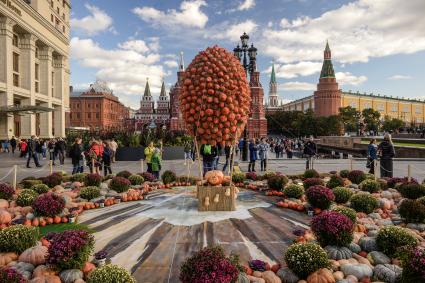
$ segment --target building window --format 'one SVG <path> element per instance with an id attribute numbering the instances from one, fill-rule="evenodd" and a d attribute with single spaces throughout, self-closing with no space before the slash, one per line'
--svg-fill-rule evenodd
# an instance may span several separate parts
<path id="1" fill-rule="evenodd" d="M 357 108 L 357 103 L 355 101 L 351 101 L 350 104 L 351 107 L 356 108 Z"/>
<path id="2" fill-rule="evenodd" d="M 38 93 L 39 91 L 39 64 L 36 63 L 35 66 L 35 92 Z"/>
<path id="3" fill-rule="evenodd" d="M 53 9 L 54 5 L 53 0 L 50 1 L 50 5 Z"/>
<path id="4" fill-rule="evenodd" d="M 77 104 L 77 108 L 80 108 L 80 104 L 78 102 Z"/>
<path id="5" fill-rule="evenodd" d="M 99 113 L 96 113 L 96 118 L 99 118 Z"/>
<path id="6" fill-rule="evenodd" d="M 403 108 L 403 112 L 409 112 L 409 106 L 404 106 Z"/>
<path id="7" fill-rule="evenodd" d="M 421 108 L 419 105 L 417 108 L 416 106 L 416 112 L 415 110 L 416 114 L 421 114 L 422 113 Z"/>
<path id="8" fill-rule="evenodd" d="M 54 91 L 55 79 L 54 72 L 52 72 L 51 75 L 51 81 L 52 79 L 51 84 L 51 94 L 53 98 L 54 95 Z"/>
<path id="9" fill-rule="evenodd" d="M 62 18 L 65 22 L 65 13 L 62 13 Z"/>
<path id="10" fill-rule="evenodd" d="M 77 113 L 77 119 L 80 119 L 80 113 Z"/>
<path id="11" fill-rule="evenodd" d="M 54 17 L 52 13 L 51 15 L 51 21 L 53 24 L 54 21 Z"/>
<path id="12" fill-rule="evenodd" d="M 96 106 L 95 104 L 96 108 L 99 108 L 99 104 L 96 103 Z"/>
<path id="13" fill-rule="evenodd" d="M 72 119 L 72 113 L 70 113 L 70 119 Z"/>
<path id="14" fill-rule="evenodd" d="M 14 34 L 13 33 L 13 37 L 12 42 L 13 46 L 18 47 L 19 42 L 19 38 L 18 35 Z"/>
<path id="15" fill-rule="evenodd" d="M 19 87 L 20 86 L 19 69 L 19 54 L 15 53 L 13 53 L 13 84 L 15 87 Z"/>
<path id="16" fill-rule="evenodd" d="M 64 9 L 65 7 L 65 0 L 62 0 L 62 5 Z"/>
<path id="17" fill-rule="evenodd" d="M 65 32 L 65 26 L 62 26 L 62 30 L 64 34 Z"/>
<path id="18" fill-rule="evenodd" d="M 392 105 L 391 110 L 393 112 L 397 112 L 398 110 L 398 109 L 397 105 Z"/>
<path id="19" fill-rule="evenodd" d="M 89 102 L 87 105 L 88 108 L 91 108 L 91 104 Z"/>
<path id="20" fill-rule="evenodd" d="M 39 49 L 37 46 L 35 49 L 35 58 L 37 58 L 38 60 L 39 56 Z"/>
<path id="21" fill-rule="evenodd" d="M 371 104 L 372 103 L 368 102 L 364 104 L 364 107 L 365 109 L 372 108 Z"/>
<path id="22" fill-rule="evenodd" d="M 384 111 L 384 105 L 382 104 L 378 104 L 377 106 L 377 110 L 380 111 Z"/>
<path id="23" fill-rule="evenodd" d="M 58 16 L 60 14 L 60 10 L 58 6 L 57 8 L 57 12 Z"/>
<path id="24" fill-rule="evenodd" d="M 88 113 L 87 115 L 88 119 L 91 119 L 91 113 Z"/>

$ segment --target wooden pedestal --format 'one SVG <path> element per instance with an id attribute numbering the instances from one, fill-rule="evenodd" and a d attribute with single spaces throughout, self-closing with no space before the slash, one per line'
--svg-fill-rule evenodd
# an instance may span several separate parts
<path id="1" fill-rule="evenodd" d="M 198 211 L 236 211 L 236 187 L 232 186 L 197 186 Z M 206 199 L 208 199 L 209 204 L 206 206 Z M 226 191 L 231 194 L 226 196 Z"/>

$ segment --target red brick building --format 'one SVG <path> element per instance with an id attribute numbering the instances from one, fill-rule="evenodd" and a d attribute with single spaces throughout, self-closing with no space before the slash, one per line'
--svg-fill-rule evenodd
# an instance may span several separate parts
<path id="1" fill-rule="evenodd" d="M 72 92 L 70 95 L 70 108 L 69 123 L 66 124 L 70 127 L 82 127 L 94 130 L 116 130 L 126 128 L 126 121 L 129 117 L 129 109 L 121 103 L 117 97 L 113 93 L 106 83 L 98 80 L 90 86 L 88 90 L 84 92 Z"/>
<path id="2" fill-rule="evenodd" d="M 170 129 L 173 131 L 185 131 L 185 124 L 182 115 L 181 111 L 179 109 L 179 96 L 181 88 L 183 81 L 184 71 L 184 67 L 183 52 L 181 52 L 180 55 L 179 69 L 177 73 L 177 81 L 175 85 L 171 88 L 170 93 L 171 116 L 170 119 Z"/>

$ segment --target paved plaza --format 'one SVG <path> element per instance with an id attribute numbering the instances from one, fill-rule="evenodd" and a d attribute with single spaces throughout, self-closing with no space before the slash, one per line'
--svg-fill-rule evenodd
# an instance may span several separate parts
<path id="1" fill-rule="evenodd" d="M 11 182 L 13 177 L 13 166 L 18 164 L 17 179 L 18 181 L 26 177 L 31 176 L 39 177 L 48 175 L 50 171 L 48 160 L 41 160 L 42 167 L 37 169 L 32 161 L 31 168 L 26 168 L 26 159 L 15 156 L 5 153 L 0 153 L 0 181 L 7 181 Z M 316 159 L 314 162 L 314 168 L 320 172 L 327 172 L 335 170 L 350 169 L 369 170 L 365 167 L 366 159 L 332 159 Z M 425 177 L 425 159 L 394 159 L 394 176 L 403 177 L 408 175 L 408 165 L 411 164 L 411 176 L 422 181 Z M 305 168 L 305 159 L 289 159 L 283 158 L 281 159 L 272 159 L 268 160 L 268 170 L 282 172 L 286 174 L 299 174 L 304 172 Z M 184 164 L 184 160 L 163 160 L 162 171 L 169 170 L 175 171 L 177 175 L 190 175 L 195 176 L 199 175 L 199 163 L 196 161 L 188 166 Z M 140 161 L 119 161 L 112 164 L 112 170 L 116 173 L 123 170 L 127 170 L 133 173 L 138 173 L 142 171 L 142 165 Z M 72 172 L 71 159 L 67 159 L 64 166 L 57 165 L 53 167 L 53 171 L 63 171 L 69 174 Z M 240 165 L 241 169 L 246 172 L 248 167 L 248 162 L 243 162 L 237 161 Z M 221 155 L 219 168 L 221 169 L 225 160 Z M 257 160 L 256 171 L 260 172 L 260 164 Z M 88 167 L 85 167 L 85 171 L 88 172 Z M 143 167 L 146 171 L 146 163 Z"/>

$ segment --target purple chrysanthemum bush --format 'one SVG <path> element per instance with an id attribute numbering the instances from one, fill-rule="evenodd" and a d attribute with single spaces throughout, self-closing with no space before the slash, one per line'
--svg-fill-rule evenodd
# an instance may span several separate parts
<path id="1" fill-rule="evenodd" d="M 190 257 L 184 262 L 180 269 L 180 280 L 184 283 L 202 283 L 207 282 L 211 283 L 234 282 L 237 280 L 239 273 L 237 266 L 233 264 L 231 260 L 225 256 L 223 249 L 220 247 L 209 247 L 201 250 Z"/>
<path id="2" fill-rule="evenodd" d="M 309 187 L 306 192 L 306 196 L 308 201 L 313 207 L 323 209 L 328 209 L 333 201 L 335 200 L 335 197 L 331 189 L 328 188 L 320 185 L 316 185 L 316 186 Z"/>
<path id="3" fill-rule="evenodd" d="M 88 260 L 90 255 L 93 251 L 94 245 L 94 237 L 86 231 L 78 230 L 69 230 L 61 233 L 51 233 L 46 236 L 50 240 L 50 245 L 48 249 L 49 254 L 47 258 L 47 263 L 54 266 L 59 270 L 72 269 L 81 269 L 86 261 Z"/>
<path id="4" fill-rule="evenodd" d="M 55 216 L 61 213 L 63 210 L 65 206 L 65 201 L 63 197 L 58 195 L 54 193 L 49 192 L 41 195 L 36 199 L 32 206 L 34 210 L 38 215 L 45 216 Z"/>
<path id="5" fill-rule="evenodd" d="M 350 244 L 353 239 L 353 235 L 354 225 L 352 221 L 345 215 L 335 211 L 325 211 L 313 217 L 311 225 L 311 228 L 317 239 L 319 243 L 323 246 L 329 245 L 344 246 Z"/>
<path id="6" fill-rule="evenodd" d="M 320 178 L 305 178 L 303 182 L 304 188 L 307 189 L 313 186 L 321 185 L 322 186 L 324 185 L 324 181 Z"/>
<path id="7" fill-rule="evenodd" d="M 9 283 L 26 283 L 27 281 L 17 270 L 11 267 L 4 267 L 0 268 L 0 282 Z"/>
<path id="8" fill-rule="evenodd" d="M 400 254 L 401 254 L 403 271 L 403 276 L 404 282 L 425 282 L 425 247 L 416 247 L 414 248 L 403 248 Z"/>
<path id="9" fill-rule="evenodd" d="M 102 176 L 96 173 L 90 173 L 92 174 L 88 174 L 85 178 L 85 182 L 84 180 L 85 186 L 99 186 L 102 180 Z"/>
<path id="10" fill-rule="evenodd" d="M 116 176 L 118 177 L 113 177 L 109 185 L 110 189 L 114 190 L 119 193 L 125 192 L 129 189 L 131 184 L 129 180 L 125 178 Z"/>
<path id="11" fill-rule="evenodd" d="M 14 188 L 8 184 L 6 183 L 0 183 L 0 199 L 7 199 L 5 200 L 11 199 L 15 192 Z"/>

